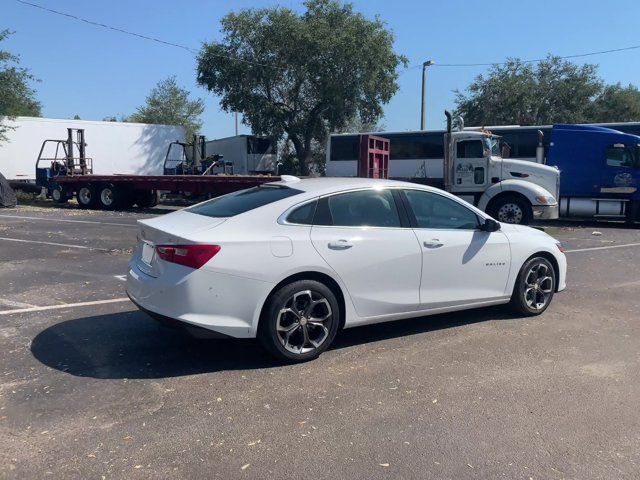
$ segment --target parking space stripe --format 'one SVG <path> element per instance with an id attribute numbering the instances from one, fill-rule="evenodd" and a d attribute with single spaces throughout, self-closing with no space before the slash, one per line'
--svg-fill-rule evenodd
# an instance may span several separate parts
<path id="1" fill-rule="evenodd" d="M 611 245 L 607 246 L 595 247 L 584 248 L 580 249 L 566 250 L 565 253 L 571 253 L 589 251 L 603 250 L 619 248 L 623 248 L 636 246 L 640 246 L 640 243 L 629 243 L 631 244 Z"/>
<path id="2" fill-rule="evenodd" d="M 64 244 L 58 243 L 33 240 L 16 239 L 4 237 L 0 237 L 0 240 L 15 242 L 41 244 L 46 245 L 63 247 L 68 248 L 74 248 L 90 250 L 96 251 L 109 252 L 110 250 L 108 249 L 78 245 Z"/>
<path id="3" fill-rule="evenodd" d="M 0 299 L 0 306 L 10 307 L 17 308 L 30 308 L 34 307 L 34 305 L 22 302 L 15 301 L 6 299 Z"/>
<path id="4" fill-rule="evenodd" d="M 0 315 L 8 315 L 12 314 L 36 312 L 43 311 L 78 307 L 91 306 L 115 303 L 130 302 L 129 298 L 123 297 L 124 298 L 119 298 L 104 300 L 93 301 L 65 304 L 51 305 L 47 306 L 24 308 L 0 311 Z"/>
<path id="5" fill-rule="evenodd" d="M 123 226 L 128 227 L 137 228 L 137 224 L 130 224 L 107 222 L 94 221 L 82 220 L 73 220 L 52 218 L 32 217 L 27 216 L 7 215 L 0 215 L 0 218 L 13 218 L 29 220 L 51 221 L 69 223 L 74 223 L 93 224 L 102 225 Z"/>

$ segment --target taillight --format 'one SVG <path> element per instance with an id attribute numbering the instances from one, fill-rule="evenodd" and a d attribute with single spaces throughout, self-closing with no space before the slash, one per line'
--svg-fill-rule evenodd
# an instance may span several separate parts
<path id="1" fill-rule="evenodd" d="M 563 246 L 560 242 L 556 242 L 556 246 L 560 252 L 564 253 L 565 252 L 565 248 Z"/>
<path id="2" fill-rule="evenodd" d="M 221 246 L 217 245 L 191 244 L 193 245 L 161 245 L 156 247 L 156 251 L 159 257 L 163 260 L 196 269 L 200 268 L 212 258 L 221 250 Z"/>

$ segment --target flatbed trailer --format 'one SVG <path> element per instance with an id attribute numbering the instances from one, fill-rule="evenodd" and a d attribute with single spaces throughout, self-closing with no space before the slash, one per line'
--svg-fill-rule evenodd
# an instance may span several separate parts
<path id="1" fill-rule="evenodd" d="M 160 192 L 166 192 L 202 196 L 210 198 L 279 180 L 280 176 L 264 175 L 244 175 L 210 174 L 208 170 L 199 175 L 187 174 L 163 175 L 113 174 L 110 175 L 93 174 L 93 159 L 86 156 L 84 136 L 84 130 L 69 128 L 66 139 L 44 141 L 36 162 L 36 187 L 47 189 L 47 193 L 56 203 L 64 203 L 75 196 L 81 208 L 113 210 L 135 206 L 143 208 L 156 206 Z M 45 151 L 46 147 L 48 152 L 53 152 L 53 156 L 46 156 Z"/>
<path id="2" fill-rule="evenodd" d="M 159 192 L 187 192 L 193 195 L 213 197 L 280 180 L 280 176 L 258 175 L 250 176 L 228 175 L 175 175 L 157 176 L 135 175 L 59 175 L 52 178 L 54 185 L 51 192 L 51 196 L 55 201 L 63 202 L 75 196 L 80 207 L 84 208 L 105 209 L 109 210 L 130 207 L 134 205 L 144 208 L 155 206 Z"/>

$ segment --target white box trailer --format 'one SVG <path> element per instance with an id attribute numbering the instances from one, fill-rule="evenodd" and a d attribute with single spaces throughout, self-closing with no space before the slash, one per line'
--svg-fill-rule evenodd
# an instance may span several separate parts
<path id="1" fill-rule="evenodd" d="M 93 173 L 97 175 L 129 174 L 148 175 L 162 175 L 165 156 L 170 142 L 184 141 L 184 128 L 180 126 L 117 122 L 58 119 L 32 117 L 16 117 L 12 120 L 5 118 L 0 120 L 3 124 L 12 127 L 6 134 L 9 140 L 0 144 L 0 171 L 8 180 L 35 180 L 35 164 L 44 141 L 48 139 L 67 139 L 67 128 L 85 129 L 86 156 L 92 158 Z M 55 152 L 44 151 L 42 157 L 55 158 Z"/>

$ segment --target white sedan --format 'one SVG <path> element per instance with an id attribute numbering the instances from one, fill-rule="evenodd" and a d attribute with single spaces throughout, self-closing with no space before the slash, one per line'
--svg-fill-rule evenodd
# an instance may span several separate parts
<path id="1" fill-rule="evenodd" d="M 499 223 L 469 204 L 441 190 L 411 183 L 357 178 L 302 179 L 286 176 L 280 181 L 226 195 L 161 217 L 140 221 L 139 242 L 132 257 L 127 280 L 127 294 L 139 308 L 162 321 L 207 329 L 221 336 L 243 338 L 258 337 L 263 346 L 282 361 L 295 362 L 312 359 L 328 348 L 341 328 L 507 303 L 522 315 L 540 315 L 549 305 L 555 292 L 565 289 L 566 258 L 558 241 L 537 229 Z"/>

